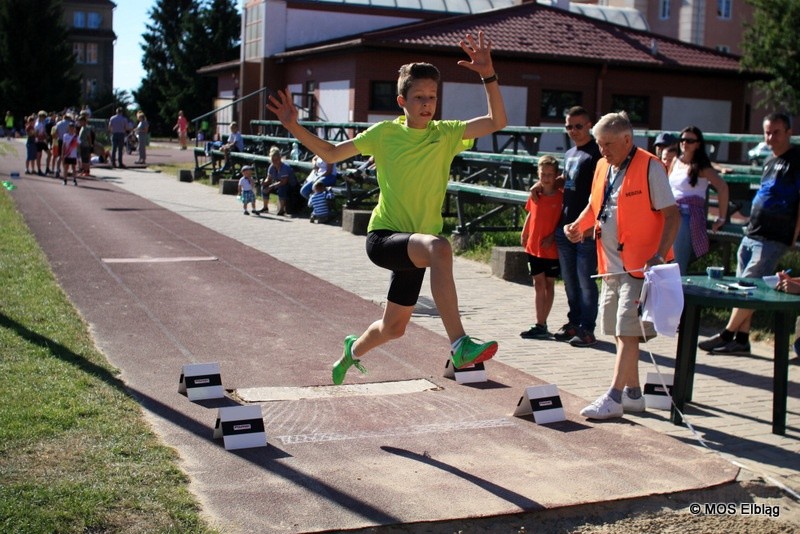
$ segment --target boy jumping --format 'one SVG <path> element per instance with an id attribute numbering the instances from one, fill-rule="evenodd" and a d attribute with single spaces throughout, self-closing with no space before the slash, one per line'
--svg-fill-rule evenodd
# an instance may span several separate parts
<path id="1" fill-rule="evenodd" d="M 397 104 L 404 110 L 404 115 L 394 120 L 377 123 L 354 138 L 335 145 L 318 137 L 298 124 L 298 113 L 287 90 L 270 97 L 267 106 L 295 138 L 326 162 L 336 163 L 363 153 L 374 157 L 380 190 L 378 202 L 369 222 L 366 250 L 371 262 L 392 272 L 386 307 L 382 318 L 374 322 L 360 336 L 350 335 L 345 338 L 343 355 L 333 366 L 332 376 L 334 384 L 342 384 L 348 369 L 354 364 L 362 373 L 366 372 L 359 360 L 370 350 L 403 335 L 418 298 L 426 268 L 430 268 L 432 294 L 451 344 L 453 366 L 459 368 L 493 358 L 499 346 L 494 341 L 479 343 L 467 336 L 462 325 L 453 273 L 453 258 L 450 242 L 439 234 L 443 225 L 441 213 L 452 161 L 456 154 L 469 147 L 474 139 L 502 129 L 507 123 L 504 105 L 491 57 L 491 42 L 479 31 L 477 41 L 470 34 L 458 44 L 470 58 L 457 63 L 479 74 L 486 90 L 489 111 L 486 115 L 468 120 L 432 120 L 436 111 L 440 73 L 436 67 L 427 63 L 413 63 L 402 66 L 399 72 Z"/>

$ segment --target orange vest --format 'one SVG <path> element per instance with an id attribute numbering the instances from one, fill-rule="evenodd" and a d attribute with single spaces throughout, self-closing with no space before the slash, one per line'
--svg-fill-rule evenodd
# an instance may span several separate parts
<path id="1" fill-rule="evenodd" d="M 661 212 L 652 209 L 651 204 L 648 178 L 649 164 L 651 160 L 661 163 L 655 156 L 638 147 L 625 172 L 617 200 L 618 241 L 621 247 L 620 255 L 624 270 L 641 269 L 647 261 L 657 254 L 664 227 L 664 217 Z M 591 210 L 595 218 L 601 209 L 607 183 L 609 164 L 605 158 L 601 158 L 597 163 L 592 184 L 591 197 Z M 606 258 L 600 237 L 597 241 L 598 273 L 603 274 L 608 272 Z M 629 274 L 637 278 L 643 278 L 644 274 L 640 271 Z M 665 260 L 670 261 L 673 257 L 673 252 L 671 247 Z"/>

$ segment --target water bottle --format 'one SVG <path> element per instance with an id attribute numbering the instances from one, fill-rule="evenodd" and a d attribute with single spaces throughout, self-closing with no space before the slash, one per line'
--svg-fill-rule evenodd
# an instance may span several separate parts
<path id="1" fill-rule="evenodd" d="M 292 145 L 291 153 L 290 155 L 292 160 L 298 161 L 300 158 L 300 153 L 299 146 L 297 142 L 294 142 Z"/>

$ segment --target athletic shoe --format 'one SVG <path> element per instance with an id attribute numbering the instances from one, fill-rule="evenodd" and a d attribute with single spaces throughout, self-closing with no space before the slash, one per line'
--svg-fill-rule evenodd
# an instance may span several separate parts
<path id="1" fill-rule="evenodd" d="M 643 395 L 636 399 L 630 398 L 627 391 L 623 389 L 622 400 L 622 405 L 624 413 L 637 413 L 646 411 L 646 406 L 645 399 Z"/>
<path id="2" fill-rule="evenodd" d="M 566 323 L 554 334 L 554 338 L 558 341 L 569 341 L 578 334 L 578 328 L 574 325 L 570 323 Z"/>
<path id="3" fill-rule="evenodd" d="M 624 412 L 622 404 L 615 401 L 606 393 L 597 398 L 595 401 L 581 410 L 580 415 L 590 419 L 604 420 L 613 418 L 622 417 Z"/>
<path id="4" fill-rule="evenodd" d="M 341 385 L 349 368 L 354 365 L 361 373 L 366 374 L 367 372 L 359 360 L 352 357 L 352 346 L 358 337 L 354 335 L 348 335 L 344 341 L 344 348 L 342 357 L 334 363 L 332 370 L 332 380 L 335 385 Z"/>
<path id="5" fill-rule="evenodd" d="M 547 331 L 547 325 L 537 324 L 532 326 L 527 330 L 520 333 L 520 337 L 527 339 L 549 339 L 551 334 Z"/>
<path id="6" fill-rule="evenodd" d="M 497 351 L 498 347 L 497 342 L 492 341 L 481 343 L 477 343 L 466 335 L 454 353 L 453 351 L 451 358 L 455 368 L 459 369 L 463 367 L 483 362 L 492 358 Z"/>
<path id="7" fill-rule="evenodd" d="M 250 215 L 250 213 L 246 210 L 244 210 L 243 213 L 245 215 Z"/>
<path id="8" fill-rule="evenodd" d="M 735 340 L 733 340 L 722 346 L 717 347 L 710 351 L 713 354 L 720 354 L 743 355 L 749 355 L 751 347 L 749 343 L 740 343 Z"/>
<path id="9" fill-rule="evenodd" d="M 721 334 L 719 333 L 698 344 L 698 348 L 709 352 L 713 351 L 717 348 L 725 346 L 729 342 L 722 338 Z"/>
<path id="10" fill-rule="evenodd" d="M 593 333 L 582 329 L 579 329 L 577 334 L 569 340 L 569 344 L 574 347 L 589 347 L 598 343 Z"/>

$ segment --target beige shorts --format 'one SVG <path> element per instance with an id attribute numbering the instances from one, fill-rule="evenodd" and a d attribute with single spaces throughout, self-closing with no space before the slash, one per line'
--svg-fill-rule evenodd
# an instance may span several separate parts
<path id="1" fill-rule="evenodd" d="M 640 323 L 638 309 L 639 299 L 644 280 L 625 275 L 611 276 L 603 279 L 600 300 L 600 322 L 603 334 L 615 336 L 626 336 L 637 337 L 642 341 L 656 337 L 654 326 L 651 322 L 643 322 L 643 327 Z"/>

